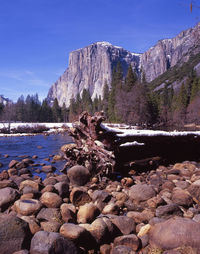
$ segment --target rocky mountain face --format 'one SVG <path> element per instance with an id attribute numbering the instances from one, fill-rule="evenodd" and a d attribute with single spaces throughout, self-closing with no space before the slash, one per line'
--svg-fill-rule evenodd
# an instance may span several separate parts
<path id="1" fill-rule="evenodd" d="M 200 22 L 197 26 L 182 32 L 174 38 L 161 40 L 153 47 L 142 54 L 132 53 L 120 47 L 114 46 L 107 42 L 98 42 L 81 49 L 76 50 L 70 53 L 69 60 L 69 66 L 62 76 L 53 84 L 48 93 L 48 99 L 50 103 L 57 97 L 60 107 L 64 103 L 69 106 L 71 98 L 76 98 L 77 93 L 81 94 L 84 88 L 89 90 L 93 100 L 97 96 L 103 96 L 103 88 L 106 81 L 109 85 L 111 81 L 112 71 L 117 62 L 120 61 L 122 65 L 124 76 L 126 73 L 129 65 L 131 64 L 133 68 L 139 75 L 143 72 L 147 81 L 150 82 L 173 66 L 179 63 L 187 62 L 189 58 L 192 54 L 196 54 L 200 52 Z"/>

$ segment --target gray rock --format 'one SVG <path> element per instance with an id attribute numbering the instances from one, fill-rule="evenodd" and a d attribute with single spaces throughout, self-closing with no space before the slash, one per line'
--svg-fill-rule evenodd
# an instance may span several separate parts
<path id="1" fill-rule="evenodd" d="M 74 244 L 69 240 L 63 237 L 58 233 L 42 231 L 38 231 L 33 237 L 31 241 L 31 243 L 30 254 L 50 254 L 48 253 L 55 254 L 61 254 L 59 253 L 66 254 L 78 254 L 78 250 Z"/>
<path id="2" fill-rule="evenodd" d="M 129 195 L 131 199 L 141 202 L 139 201 L 145 201 L 155 196 L 156 194 L 156 193 L 152 186 L 145 184 L 139 184 L 132 186 L 129 190 Z"/>
<path id="3" fill-rule="evenodd" d="M 4 214 L 0 214 L 0 253 L 3 254 L 11 254 L 16 251 L 18 251 L 24 249 L 29 249 L 29 247 L 31 236 L 28 224 L 24 221 L 16 217 L 16 216 Z"/>
<path id="4" fill-rule="evenodd" d="M 135 233 L 136 226 L 134 221 L 133 219 L 126 216 L 115 216 L 117 217 L 111 218 L 112 223 L 117 227 L 121 234 L 126 235 L 133 233 Z"/>
<path id="5" fill-rule="evenodd" d="M 149 234 L 149 239 L 150 243 L 152 246 L 156 246 L 162 249 L 163 250 L 168 250 L 184 246 L 189 246 L 198 250 L 197 253 L 199 253 L 200 249 L 200 243 L 199 239 L 200 235 L 200 230 L 199 223 L 196 222 L 190 219 L 179 217 L 175 217 L 160 223 L 159 223 L 152 227 Z"/>
<path id="6" fill-rule="evenodd" d="M 90 177 L 90 173 L 88 169 L 82 166 L 78 165 L 72 167 L 67 171 L 67 175 L 69 179 L 71 184 L 74 184 L 80 186 L 84 185 L 89 181 Z"/>
<path id="7" fill-rule="evenodd" d="M 19 194 L 16 190 L 10 187 L 5 187 L 7 188 L 0 189 L 0 208 L 3 209 L 7 208 L 9 205 L 15 201 Z"/>
<path id="8" fill-rule="evenodd" d="M 159 217 L 163 217 L 168 218 L 175 215 L 182 216 L 183 213 L 182 212 L 178 205 L 174 204 L 168 204 L 170 205 L 159 206 L 156 210 L 156 216 Z"/>
<path id="9" fill-rule="evenodd" d="M 60 211 L 60 209 L 56 208 L 42 208 L 38 214 L 37 217 L 38 220 L 42 221 L 46 220 L 44 221 L 53 221 L 60 222 L 62 218 Z"/>

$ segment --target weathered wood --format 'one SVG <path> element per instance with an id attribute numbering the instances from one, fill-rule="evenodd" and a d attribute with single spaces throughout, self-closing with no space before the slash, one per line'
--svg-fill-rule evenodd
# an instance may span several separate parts
<path id="1" fill-rule="evenodd" d="M 103 112 L 95 113 L 94 117 L 85 112 L 83 112 L 78 123 L 73 124 L 73 128 L 68 129 L 70 135 L 73 137 L 77 147 L 66 152 L 66 158 L 70 166 L 76 163 L 86 166 L 90 169 L 91 172 L 103 174 L 107 173 L 108 174 L 115 170 L 128 170 L 133 168 L 138 170 L 142 167 L 152 167 L 162 161 L 162 163 L 169 163 L 186 160 L 200 160 L 200 132 L 157 132 L 133 130 L 126 134 L 126 131 L 109 128 L 101 123 L 105 120 Z"/>

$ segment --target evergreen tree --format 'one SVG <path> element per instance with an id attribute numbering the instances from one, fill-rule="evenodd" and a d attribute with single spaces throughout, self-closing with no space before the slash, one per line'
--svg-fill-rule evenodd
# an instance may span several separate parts
<path id="1" fill-rule="evenodd" d="M 53 117 L 53 121 L 56 122 L 60 122 L 62 121 L 62 117 L 61 110 L 60 106 L 59 106 L 57 98 L 55 98 L 53 104 L 52 109 Z"/>
<path id="2" fill-rule="evenodd" d="M 69 120 L 69 111 L 66 107 L 65 103 L 63 103 L 63 105 L 61 109 L 62 114 L 62 118 L 63 122 L 68 122 Z"/>
<path id="3" fill-rule="evenodd" d="M 44 100 L 43 100 L 40 111 L 40 122 L 52 122 L 53 120 L 52 110 L 48 103 L 46 99 Z"/>
<path id="4" fill-rule="evenodd" d="M 22 94 L 18 99 L 16 105 L 15 104 L 16 110 L 16 115 L 17 121 L 23 122 L 23 120 L 24 122 L 26 118 L 25 113 L 26 104 L 25 106 L 24 96 Z"/>
<path id="5" fill-rule="evenodd" d="M 198 94 L 200 90 L 200 79 L 196 77 L 195 77 L 192 83 L 191 91 L 191 95 L 190 99 L 191 103 Z"/>
<path id="6" fill-rule="evenodd" d="M 103 95 L 102 108 L 105 114 L 106 118 L 108 117 L 108 107 L 109 93 L 109 88 L 107 82 L 104 84 Z"/>
<path id="7" fill-rule="evenodd" d="M 131 65 L 130 64 L 128 70 L 125 80 L 124 90 L 128 92 L 131 90 L 135 83 L 137 79 L 137 77 L 135 73 L 134 73 Z"/>
<path id="8" fill-rule="evenodd" d="M 92 100 L 90 95 L 89 90 L 85 89 L 83 89 L 82 98 L 82 104 L 83 110 L 85 110 L 90 113 L 92 113 Z"/>

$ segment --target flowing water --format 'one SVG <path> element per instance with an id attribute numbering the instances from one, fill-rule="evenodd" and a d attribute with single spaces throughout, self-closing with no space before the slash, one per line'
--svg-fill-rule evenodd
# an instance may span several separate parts
<path id="1" fill-rule="evenodd" d="M 45 163 L 47 165 L 51 164 L 52 158 L 53 155 L 58 154 L 62 145 L 72 142 L 72 139 L 66 134 L 58 134 L 52 135 L 47 136 L 41 135 L 31 136 L 9 137 L 0 137 L 0 162 L 4 165 L 0 168 L 0 172 L 5 169 L 8 169 L 8 165 L 10 161 L 14 159 L 19 161 L 26 157 L 30 158 L 34 155 L 38 155 L 38 158 L 33 160 L 35 164 L 41 164 Z M 56 166 L 57 172 L 64 167 L 65 161 L 59 161 L 52 165 Z M 33 174 L 39 174 L 42 178 L 46 177 L 44 173 L 35 173 L 35 169 L 41 169 L 41 165 L 33 168 L 29 168 Z M 47 157 L 51 161 L 46 161 Z"/>

